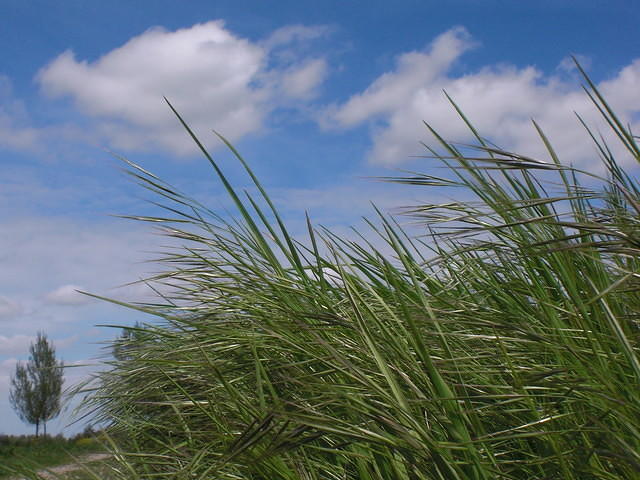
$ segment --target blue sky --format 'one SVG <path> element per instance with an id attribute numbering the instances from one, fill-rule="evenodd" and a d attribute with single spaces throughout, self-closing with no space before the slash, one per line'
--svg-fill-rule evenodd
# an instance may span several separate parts
<path id="1" fill-rule="evenodd" d="M 33 428 L 22 424 L 8 405 L 8 379 L 39 329 L 55 341 L 59 354 L 68 364 L 85 365 L 100 355 L 101 343 L 118 333 L 95 324 L 131 324 L 141 316 L 76 294 L 76 288 L 127 300 L 148 299 L 146 290 L 137 287 L 115 288 L 153 272 L 154 266 L 148 263 L 163 241 L 148 228 L 109 215 L 148 211 L 144 193 L 123 175 L 109 150 L 127 157 L 218 209 L 226 206 L 220 187 L 161 98 L 167 96 L 218 157 L 236 185 L 247 184 L 238 167 L 210 133 L 214 128 L 233 141 L 272 193 L 294 231 L 301 231 L 305 209 L 316 221 L 340 231 L 370 212 L 369 199 L 385 208 L 433 200 L 429 191 L 408 190 L 362 179 L 372 175 L 391 175 L 399 169 L 428 170 L 419 141 L 430 141 L 421 120 L 431 122 L 448 140 L 469 141 L 469 135 L 444 98 L 443 89 L 450 93 L 484 134 L 503 146 L 546 158 L 529 122 L 534 117 L 548 133 L 563 158 L 591 171 L 599 170 L 595 153 L 573 115 L 574 110 L 597 127 L 597 117 L 580 88 L 580 79 L 567 58 L 576 54 L 624 119 L 637 127 L 640 109 L 640 43 L 637 32 L 640 10 L 635 0 L 518 2 L 482 0 L 367 2 L 345 1 L 186 1 L 0 0 L 0 353 L 0 433 L 30 433 Z M 67 372 L 69 384 L 87 376 L 96 367 L 84 366 Z M 50 432 L 61 432 L 68 415 L 52 423 Z"/>

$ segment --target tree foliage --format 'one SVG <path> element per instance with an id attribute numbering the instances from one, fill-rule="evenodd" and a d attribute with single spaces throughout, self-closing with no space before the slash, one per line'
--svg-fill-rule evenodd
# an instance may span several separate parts
<path id="1" fill-rule="evenodd" d="M 112 345 L 112 354 L 116 362 L 123 362 L 131 359 L 133 355 L 133 351 L 143 340 L 143 325 L 138 322 L 136 322 L 133 327 L 123 327 L 121 333 L 114 341 Z"/>
<path id="2" fill-rule="evenodd" d="M 61 407 L 61 399 L 62 385 L 64 381 L 63 372 L 63 362 L 56 359 L 55 348 L 48 340 L 44 333 L 39 332 L 35 342 L 30 345 L 30 357 L 26 364 L 18 361 L 15 374 L 11 380 L 10 403 L 23 422 L 36 425 L 36 436 L 38 436 L 40 424 L 43 424 L 46 436 L 46 422 L 54 418 L 59 414 Z"/>

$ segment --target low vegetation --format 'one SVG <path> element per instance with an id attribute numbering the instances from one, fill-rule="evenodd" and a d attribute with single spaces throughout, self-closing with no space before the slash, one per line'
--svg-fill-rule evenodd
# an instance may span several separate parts
<path id="1" fill-rule="evenodd" d="M 36 471 L 48 467 L 70 463 L 74 463 L 77 458 L 90 453 L 104 452 L 105 448 L 92 431 L 88 430 L 71 438 L 67 438 L 60 436 L 42 436 L 38 437 L 30 436 L 14 436 L 4 435 L 0 436 L 0 478 L 8 478 L 29 471 Z"/>
<path id="2" fill-rule="evenodd" d="M 455 201 L 410 207 L 404 212 L 420 224 L 429 237 L 413 238 L 394 218 L 378 212 L 369 229 L 344 238 L 309 222 L 306 238 L 292 237 L 262 186 L 238 154 L 255 186 L 253 194 L 235 191 L 216 162 L 202 149 L 237 209 L 236 218 L 213 212 L 132 163 L 130 173 L 144 186 L 164 199 L 167 217 L 133 217 L 160 225 L 165 234 L 184 246 L 165 255 L 166 271 L 148 281 L 173 288 L 155 304 L 131 305 L 158 318 L 118 340 L 121 357 L 101 376 L 91 404 L 114 436 L 118 478 L 190 478 L 295 480 L 346 479 L 424 480 L 431 479 L 640 479 L 640 361 L 639 357 L 640 185 L 621 165 L 635 170 L 640 154 L 636 139 L 591 84 L 587 91 L 619 142 L 607 147 L 593 131 L 584 132 L 605 172 L 600 176 L 564 164 L 536 124 L 548 158 L 532 159 L 496 148 L 468 124 L 477 141 L 474 147 L 453 145 L 432 132 L 440 146 L 428 149 L 429 161 L 447 167 L 442 177 L 417 173 L 387 180 L 428 189 L 440 189 Z"/>

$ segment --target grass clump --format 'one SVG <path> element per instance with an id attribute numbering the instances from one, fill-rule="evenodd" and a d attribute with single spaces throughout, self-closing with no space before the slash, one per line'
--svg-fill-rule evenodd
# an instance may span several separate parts
<path id="1" fill-rule="evenodd" d="M 592 135 L 607 174 L 601 178 L 563 164 L 537 125 L 550 160 L 534 160 L 493 147 L 476 133 L 477 146 L 462 149 L 436 136 L 441 145 L 429 155 L 448 167 L 449 179 L 417 173 L 387 180 L 430 188 L 456 189 L 467 200 L 407 209 L 431 234 L 430 240 L 411 238 L 393 218 L 380 214 L 354 241 L 313 226 L 309 219 L 307 238 L 293 238 L 257 179 L 231 145 L 256 187 L 257 195 L 235 191 L 218 166 L 183 122 L 213 167 L 237 209 L 236 219 L 218 215 L 132 163 L 130 173 L 145 187 L 164 198 L 167 217 L 133 217 L 154 223 L 185 246 L 165 254 L 166 272 L 149 280 L 174 288 L 155 304 L 131 305 L 160 319 L 120 339 L 119 349 L 128 353 L 103 374 L 92 402 L 102 420 L 110 422 L 121 478 L 191 478 L 297 480 L 328 479 L 591 479 L 640 478 L 639 256 L 640 185 L 621 168 L 608 146 Z M 592 86 L 588 93 L 633 162 L 640 160 L 636 139 Z"/>

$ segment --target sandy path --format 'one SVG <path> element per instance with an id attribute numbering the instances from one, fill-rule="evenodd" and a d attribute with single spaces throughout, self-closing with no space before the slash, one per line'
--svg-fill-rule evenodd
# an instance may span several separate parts
<path id="1" fill-rule="evenodd" d="M 105 460 L 111 457 L 111 454 L 99 453 L 90 454 L 79 457 L 77 462 L 51 467 L 38 471 L 39 476 L 44 479 L 56 479 L 58 475 L 69 473 L 81 469 L 84 464 Z M 24 478 L 19 480 L 25 480 Z"/>

